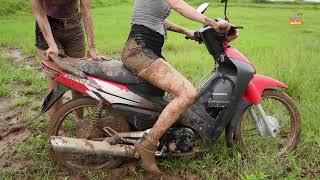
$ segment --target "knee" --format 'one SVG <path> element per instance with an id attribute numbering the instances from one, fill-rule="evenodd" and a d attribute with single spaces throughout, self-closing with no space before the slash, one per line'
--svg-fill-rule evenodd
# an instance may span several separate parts
<path id="1" fill-rule="evenodd" d="M 197 93 L 196 89 L 192 86 L 190 86 L 186 88 L 185 87 L 184 91 L 182 98 L 183 98 L 186 105 L 188 106 L 192 104 L 196 99 L 197 97 Z"/>
<path id="2" fill-rule="evenodd" d="M 194 88 L 193 86 L 189 88 L 187 93 L 187 97 L 189 100 L 190 104 L 191 104 L 196 100 L 197 96 L 197 89 L 196 91 L 195 86 Z"/>

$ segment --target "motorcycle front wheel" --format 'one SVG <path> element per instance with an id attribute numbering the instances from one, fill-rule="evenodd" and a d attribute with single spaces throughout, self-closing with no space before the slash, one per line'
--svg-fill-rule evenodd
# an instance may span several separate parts
<path id="1" fill-rule="evenodd" d="M 102 131 L 104 127 L 109 127 L 118 132 L 128 132 L 130 128 L 128 123 L 123 115 L 111 107 L 112 106 L 105 105 L 98 111 L 98 102 L 90 97 L 82 97 L 73 99 L 65 104 L 56 112 L 54 117 L 51 119 L 47 129 L 47 136 L 50 140 L 50 136 L 60 136 L 76 138 L 83 138 L 100 141 L 107 137 L 106 133 Z M 53 160 L 59 165 L 75 170 L 87 171 L 93 169 L 109 169 L 118 167 L 123 161 L 123 159 L 116 157 L 112 157 L 105 155 L 98 155 L 74 153 L 64 153 L 55 151 L 50 148 L 50 154 Z M 94 126 L 90 126 L 91 119 L 99 117 Z"/>
<path id="2" fill-rule="evenodd" d="M 249 156 L 270 155 L 275 157 L 280 156 L 289 151 L 295 150 L 300 140 L 301 132 L 301 120 L 299 110 L 295 102 L 286 94 L 278 90 L 270 89 L 263 92 L 261 105 L 272 124 L 276 137 L 273 138 L 266 135 L 261 128 L 261 124 L 257 123 L 257 119 L 260 123 L 262 118 L 255 105 L 250 106 L 243 114 L 241 118 L 236 125 L 234 137 L 238 148 L 242 152 Z"/>

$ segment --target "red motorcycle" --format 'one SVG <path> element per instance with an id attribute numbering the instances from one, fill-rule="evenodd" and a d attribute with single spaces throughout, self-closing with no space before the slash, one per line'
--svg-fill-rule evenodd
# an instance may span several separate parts
<path id="1" fill-rule="evenodd" d="M 239 27 L 233 26 L 227 34 L 217 32 L 211 27 L 204 27 L 195 32 L 195 41 L 205 44 L 216 63 L 214 70 L 206 74 L 196 86 L 198 90 L 198 97 L 196 101 L 162 137 L 156 156 L 166 157 L 175 156 L 190 156 L 208 151 L 224 131 L 227 146 L 231 147 L 235 145 L 248 155 L 255 155 L 262 152 L 277 155 L 296 149 L 300 139 L 301 127 L 300 113 L 294 101 L 286 94 L 279 89 L 288 88 L 284 83 L 266 76 L 257 75 L 253 66 L 248 59 L 228 43 L 237 38 Z M 43 65 L 48 75 L 58 83 L 57 87 L 48 95 L 42 106 L 41 114 L 45 113 L 49 108 L 69 90 L 76 90 L 84 95 L 69 101 L 60 108 L 48 126 L 48 135 L 51 139 L 52 151 L 53 158 L 60 164 L 73 168 L 82 169 L 114 168 L 118 166 L 127 158 L 139 158 L 133 144 L 143 136 L 153 126 L 162 110 L 171 99 L 163 91 L 134 75 L 125 68 L 119 60 L 108 60 L 100 62 L 81 59 L 74 59 L 61 55 L 57 56 L 50 53 L 50 61 L 44 61 Z M 209 5 L 205 3 L 198 8 L 199 12 L 204 12 Z M 226 18 L 227 1 L 225 1 L 225 20 Z"/>

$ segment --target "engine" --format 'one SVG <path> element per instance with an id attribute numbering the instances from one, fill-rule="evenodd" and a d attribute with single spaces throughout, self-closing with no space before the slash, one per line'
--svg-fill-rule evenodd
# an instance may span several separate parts
<path id="1" fill-rule="evenodd" d="M 195 143 L 195 135 L 192 129 L 188 128 L 172 128 L 167 131 L 167 133 L 161 138 L 160 143 L 160 147 L 166 146 L 167 150 L 170 152 L 177 153 L 186 152 L 190 150 L 194 147 Z"/>

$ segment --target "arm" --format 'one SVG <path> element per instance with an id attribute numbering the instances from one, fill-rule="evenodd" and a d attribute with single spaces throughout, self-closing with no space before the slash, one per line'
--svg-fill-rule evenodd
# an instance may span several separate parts
<path id="1" fill-rule="evenodd" d="M 88 45 L 89 51 L 89 56 L 94 59 L 98 59 L 101 60 L 101 58 L 99 55 L 98 51 L 95 46 L 94 35 L 94 31 L 92 19 L 91 10 L 91 0 L 81 0 L 80 3 L 80 10 L 82 19 L 86 33 Z"/>
<path id="2" fill-rule="evenodd" d="M 179 26 L 168 20 L 165 20 L 164 22 L 165 26 L 168 31 L 171 31 L 183 34 L 190 38 L 192 38 L 194 35 L 194 31 L 192 30 L 187 29 L 183 27 Z"/>
<path id="3" fill-rule="evenodd" d="M 51 52 L 58 53 L 58 49 L 53 37 L 52 31 L 49 23 L 47 17 L 46 13 L 42 5 L 42 0 L 30 0 L 33 12 L 35 16 L 40 29 L 49 47 L 48 51 L 47 49 L 45 55 L 47 56 L 49 52 Z"/>
<path id="4" fill-rule="evenodd" d="M 183 16 L 191 20 L 201 23 L 205 25 L 212 26 L 216 31 L 220 32 L 222 28 L 223 29 L 227 29 L 230 27 L 229 23 L 225 21 L 219 22 L 219 23 L 198 12 L 192 7 L 184 1 L 182 0 L 166 0 L 171 7 L 172 8 Z"/>

